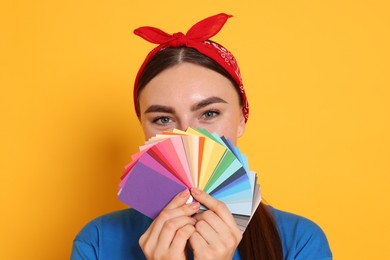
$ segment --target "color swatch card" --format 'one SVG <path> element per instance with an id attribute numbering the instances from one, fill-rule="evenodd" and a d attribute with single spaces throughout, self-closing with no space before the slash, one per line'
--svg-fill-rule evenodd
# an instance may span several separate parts
<path id="1" fill-rule="evenodd" d="M 259 186 L 256 181 L 256 173 L 249 171 L 246 157 L 229 140 L 214 133 L 212 134 L 203 129 L 196 129 L 189 128 L 185 131 L 175 130 L 154 136 L 147 141 L 144 145 L 140 147 L 140 151 L 132 156 L 132 160 L 126 167 L 120 185 L 119 200 L 147 216 L 154 219 L 177 194 L 185 189 L 196 187 L 204 191 L 213 197 L 225 203 L 231 212 L 241 230 L 244 231 L 261 200 Z M 201 210 L 206 210 L 205 206 L 201 206 Z"/>

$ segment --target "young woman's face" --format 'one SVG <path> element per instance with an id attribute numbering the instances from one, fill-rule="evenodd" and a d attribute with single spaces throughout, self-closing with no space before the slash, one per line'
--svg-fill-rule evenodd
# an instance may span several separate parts
<path id="1" fill-rule="evenodd" d="M 245 123 L 237 92 L 231 82 L 226 78 L 220 74 L 212 70 L 190 63 L 183 63 L 165 70 L 152 79 L 144 88 L 141 92 L 139 98 L 141 124 L 143 128 L 146 139 L 164 131 L 175 129 L 185 130 L 189 127 L 196 128 L 205 128 L 211 133 L 215 132 L 230 139 L 236 145 L 237 138 L 243 134 L 245 127 Z"/>

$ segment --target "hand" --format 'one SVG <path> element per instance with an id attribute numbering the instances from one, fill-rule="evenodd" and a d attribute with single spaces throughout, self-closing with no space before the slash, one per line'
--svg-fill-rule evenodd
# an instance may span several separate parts
<path id="1" fill-rule="evenodd" d="M 152 223 L 145 233 L 139 238 L 139 243 L 145 255 L 149 259 L 185 259 L 186 257 L 185 249 L 187 241 L 194 232 L 196 227 L 194 227 L 196 220 L 190 216 L 198 211 L 200 206 L 199 202 L 193 202 L 187 205 L 186 202 L 190 195 L 190 191 L 186 189 L 174 197 L 172 200 Z"/>
<path id="2" fill-rule="evenodd" d="M 242 234 L 237 225 L 232 215 L 224 203 L 211 197 L 210 195 L 196 188 L 192 188 L 191 193 L 194 198 L 209 209 L 205 211 L 197 214 L 193 217 L 198 221 L 195 225 L 196 231 L 191 236 L 189 240 L 194 254 L 194 259 L 232 259 L 232 258 L 237 247 L 242 238 Z"/>

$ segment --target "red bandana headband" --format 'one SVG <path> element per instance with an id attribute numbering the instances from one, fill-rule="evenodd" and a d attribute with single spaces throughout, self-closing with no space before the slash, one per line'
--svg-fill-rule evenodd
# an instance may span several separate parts
<path id="1" fill-rule="evenodd" d="M 151 58 L 158 52 L 163 49 L 171 47 L 175 48 L 185 46 L 196 49 L 199 52 L 215 61 L 226 70 L 238 85 L 243 103 L 243 112 L 245 119 L 245 123 L 248 119 L 249 111 L 249 107 L 242 81 L 239 67 L 235 58 L 227 49 L 216 43 L 208 40 L 218 33 L 226 22 L 232 16 L 222 13 L 207 18 L 197 23 L 190 28 L 186 34 L 179 32 L 172 35 L 168 34 L 157 28 L 147 26 L 138 28 L 134 32 L 135 34 L 152 43 L 159 45 L 150 52 L 140 68 L 136 77 L 134 88 L 134 102 L 137 115 L 140 116 L 140 112 L 137 105 L 138 91 L 138 84 L 139 78 Z"/>

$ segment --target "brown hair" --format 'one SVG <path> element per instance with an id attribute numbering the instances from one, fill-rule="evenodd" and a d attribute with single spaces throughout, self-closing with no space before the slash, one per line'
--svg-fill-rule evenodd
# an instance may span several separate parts
<path id="1" fill-rule="evenodd" d="M 248 226 L 238 247 L 240 254 L 243 259 L 270 260 L 278 260 L 283 258 L 283 254 L 281 242 L 275 220 L 268 207 L 261 202 Z M 199 65 L 217 72 L 229 79 L 237 91 L 241 107 L 243 104 L 238 86 L 226 70 L 221 67 L 217 62 L 200 53 L 194 49 L 183 46 L 178 48 L 167 48 L 162 50 L 152 57 L 140 76 L 138 84 L 138 92 L 137 103 L 139 95 L 144 87 L 156 76 L 161 72 L 166 69 L 185 62 Z M 139 103 L 135 105 L 139 106 Z"/>
<path id="2" fill-rule="evenodd" d="M 186 62 L 199 65 L 207 68 L 217 72 L 229 79 L 235 88 L 237 92 L 239 99 L 240 105 L 243 106 L 243 102 L 240 91 L 235 81 L 231 77 L 227 71 L 221 67 L 218 63 L 206 56 L 200 53 L 194 49 L 183 46 L 176 48 L 167 48 L 162 50 L 152 57 L 140 76 L 138 83 L 138 96 L 136 100 L 138 102 L 140 93 L 141 93 L 143 88 L 157 75 L 164 70 L 179 64 Z M 139 111 L 139 103 L 135 104 L 137 105 Z"/>

